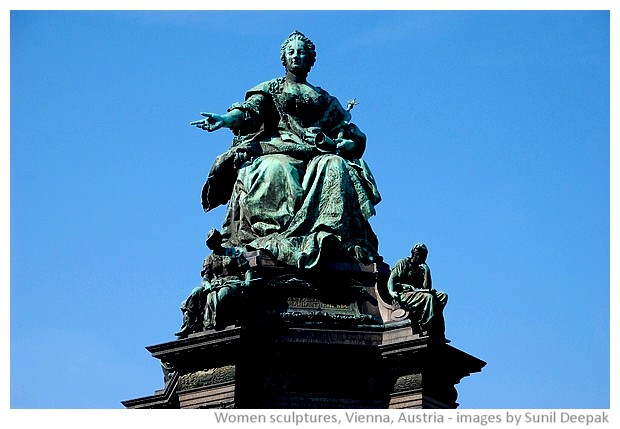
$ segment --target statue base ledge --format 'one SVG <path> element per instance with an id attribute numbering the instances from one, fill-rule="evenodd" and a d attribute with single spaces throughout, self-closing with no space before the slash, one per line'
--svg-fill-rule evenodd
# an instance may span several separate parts
<path id="1" fill-rule="evenodd" d="M 431 338 L 413 334 L 406 323 L 399 322 L 371 328 L 331 329 L 307 327 L 284 328 L 279 331 L 265 331 L 259 328 L 232 326 L 222 330 L 193 334 L 187 338 L 147 347 L 153 357 L 161 361 L 167 373 L 165 386 L 150 396 L 122 402 L 127 408 L 339 408 L 454 408 L 458 406 L 455 386 L 463 378 L 484 368 L 484 362 L 450 345 L 433 342 Z"/>

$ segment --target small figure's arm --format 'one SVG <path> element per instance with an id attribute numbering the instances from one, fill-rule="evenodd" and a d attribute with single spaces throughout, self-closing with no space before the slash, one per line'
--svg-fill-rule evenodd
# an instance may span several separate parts
<path id="1" fill-rule="evenodd" d="M 429 266 L 425 263 L 420 264 L 420 266 L 424 274 L 424 278 L 422 286 L 422 289 L 428 290 L 428 291 L 432 290 L 432 283 L 431 274 Z"/>

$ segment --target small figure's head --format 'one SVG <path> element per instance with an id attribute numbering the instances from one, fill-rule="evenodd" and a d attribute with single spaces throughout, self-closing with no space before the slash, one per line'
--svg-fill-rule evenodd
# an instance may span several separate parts
<path id="1" fill-rule="evenodd" d="M 207 233 L 206 242 L 207 247 L 212 250 L 219 249 L 221 246 L 222 240 L 222 236 L 220 232 L 216 229 L 215 228 L 211 228 Z"/>
<path id="2" fill-rule="evenodd" d="M 428 250 L 425 244 L 421 243 L 417 243 L 412 247 L 411 252 L 411 258 L 412 262 L 416 263 L 421 264 L 425 262 L 428 255 Z"/>
<path id="3" fill-rule="evenodd" d="M 316 52 L 314 43 L 299 31 L 294 31 L 283 43 L 281 47 L 281 60 L 287 71 L 296 75 L 300 74 L 307 75 L 314 64 L 316 59 Z"/>

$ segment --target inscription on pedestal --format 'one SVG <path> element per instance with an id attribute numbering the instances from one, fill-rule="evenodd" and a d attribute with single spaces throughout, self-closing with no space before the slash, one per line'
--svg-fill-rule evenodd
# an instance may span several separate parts
<path id="1" fill-rule="evenodd" d="M 322 311 L 331 314 L 357 316 L 359 316 L 359 312 L 356 303 L 346 304 L 335 304 L 322 302 L 320 299 L 311 297 L 301 297 L 293 296 L 287 298 L 288 311 L 291 312 L 313 313 L 318 311 Z"/>

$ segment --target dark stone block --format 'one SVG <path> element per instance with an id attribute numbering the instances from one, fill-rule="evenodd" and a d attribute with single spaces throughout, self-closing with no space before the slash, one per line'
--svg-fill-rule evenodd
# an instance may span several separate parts
<path id="1" fill-rule="evenodd" d="M 455 386 L 462 378 L 479 371 L 485 366 L 484 362 L 449 345 L 415 331 L 405 311 L 385 301 L 382 291 L 388 270 L 381 264 L 333 264 L 313 273 L 279 272 L 277 267 L 264 268 L 264 275 L 277 279 L 250 297 L 254 309 L 236 325 L 189 335 L 187 338 L 147 347 L 152 356 L 161 361 L 167 374 L 165 388 L 148 397 L 122 401 L 127 408 L 239 408 L 254 409 L 295 408 L 457 408 L 457 393 Z M 254 255 L 258 264 L 262 263 L 259 255 Z M 341 283 L 350 286 L 339 289 Z"/>

